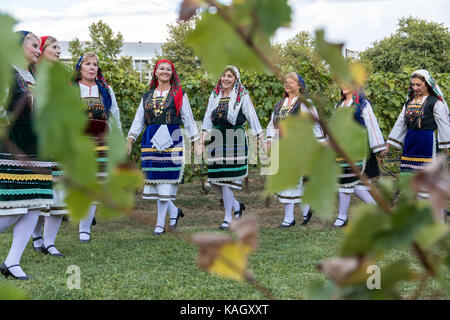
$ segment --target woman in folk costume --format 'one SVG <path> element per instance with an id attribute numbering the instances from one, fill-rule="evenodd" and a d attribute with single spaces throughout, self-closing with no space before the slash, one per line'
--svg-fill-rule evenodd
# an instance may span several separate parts
<path id="1" fill-rule="evenodd" d="M 171 230 L 175 229 L 179 218 L 184 216 L 182 210 L 177 208 L 172 201 L 176 196 L 178 184 L 182 182 L 184 171 L 184 144 L 182 132 L 180 127 L 183 123 L 191 142 L 199 139 L 198 129 L 195 124 L 190 104 L 187 95 L 182 88 L 174 66 L 169 60 L 160 60 L 155 65 L 149 90 L 143 96 L 128 134 L 128 154 L 130 154 L 132 144 L 144 129 L 141 145 L 142 167 L 145 178 L 145 183 L 143 195 L 143 199 L 157 200 L 158 215 L 154 235 L 160 235 L 164 233 L 166 212 L 169 211 Z"/>
<path id="2" fill-rule="evenodd" d="M 271 116 L 271 120 L 266 131 L 268 150 L 274 138 L 279 139 L 278 130 L 280 121 L 288 117 L 308 112 L 312 113 L 318 118 L 317 110 L 313 107 L 310 109 L 301 101 L 300 96 L 305 94 L 306 88 L 305 82 L 301 76 L 294 72 L 286 75 L 284 83 L 285 95 L 275 106 Z M 285 214 L 284 220 L 280 226 L 282 228 L 287 228 L 295 225 L 294 212 L 294 204 L 299 203 L 300 205 L 303 192 L 303 177 L 295 188 L 282 191 L 278 193 L 278 200 L 284 204 Z M 302 205 L 303 219 L 302 225 L 306 225 L 311 218 L 312 212 L 308 204 Z M 319 142 L 325 142 L 324 134 L 319 124 L 315 122 L 314 129 L 314 133 Z"/>
<path id="3" fill-rule="evenodd" d="M 248 92 L 241 82 L 238 69 L 234 66 L 227 66 L 221 76 L 218 83 L 211 94 L 208 103 L 202 126 L 202 144 L 207 134 L 211 133 L 211 141 L 208 147 L 208 175 L 207 182 L 221 188 L 226 217 L 218 229 L 224 230 L 228 229 L 232 219 L 232 210 L 236 219 L 240 217 L 245 206 L 234 198 L 232 189 L 241 189 L 242 181 L 248 174 L 248 145 L 246 133 L 243 126 L 247 120 L 252 130 L 252 134 L 261 140 L 262 135 L 262 129 Z"/>
<path id="4" fill-rule="evenodd" d="M 109 132 L 109 126 L 113 120 L 121 133 L 120 113 L 113 89 L 107 83 L 102 74 L 98 58 L 95 53 L 87 52 L 79 58 L 75 70 L 75 76 L 74 80 L 78 85 L 80 92 L 80 96 L 85 105 L 85 109 L 88 116 L 88 124 L 85 133 L 92 138 L 96 146 L 96 154 L 99 167 L 97 174 L 99 181 L 104 180 L 107 176 L 107 154 L 108 148 L 106 144 L 106 137 Z M 90 241 L 90 229 L 95 217 L 96 205 L 92 204 L 89 209 L 87 217 L 81 220 L 79 224 L 79 239 L 82 243 Z"/>
<path id="5" fill-rule="evenodd" d="M 56 248 L 54 244 L 63 216 L 68 213 L 63 202 L 64 196 L 63 190 L 55 188 L 57 178 L 60 176 L 61 170 L 55 163 L 52 172 L 54 185 L 53 194 L 53 205 L 47 210 L 42 211 L 32 235 L 33 239 L 33 250 L 59 257 L 65 257 Z M 41 61 L 44 58 L 52 62 L 58 62 L 61 52 L 57 39 L 51 36 L 44 36 L 40 38 Z M 42 227 L 44 227 L 44 239 L 42 236 Z"/>
<path id="6" fill-rule="evenodd" d="M 385 142 L 370 102 L 367 98 L 362 90 L 353 90 L 345 86 L 341 86 L 341 101 L 335 106 L 335 110 L 338 108 L 353 108 L 354 112 L 354 119 L 360 124 L 366 128 L 368 135 L 370 151 L 370 155 L 364 159 L 355 163 L 358 168 L 370 178 L 374 178 L 380 175 L 379 171 L 377 158 L 375 154 L 380 152 L 385 149 Z M 362 185 L 357 175 L 353 172 L 348 164 L 342 159 L 338 157 L 338 162 L 342 169 L 339 179 L 339 212 L 338 217 L 333 226 L 342 227 L 348 223 L 347 213 L 350 202 L 351 194 L 353 193 L 364 202 L 369 203 L 376 203 L 369 192 L 370 186 Z"/>
<path id="7" fill-rule="evenodd" d="M 382 154 L 388 153 L 390 145 L 399 148 L 403 148 L 401 159 L 401 172 L 415 172 L 431 162 L 435 156 L 437 149 L 450 149 L 450 135 L 449 110 L 441 89 L 427 70 L 418 70 L 412 73 L 409 90 L 406 102 L 387 140 L 386 149 Z M 422 192 L 418 195 L 425 198 L 429 195 L 426 192 Z M 436 143 L 435 130 L 437 130 L 437 145 Z"/>
<path id="8" fill-rule="evenodd" d="M 31 32 L 21 31 L 22 41 L 22 46 L 26 60 L 26 66 L 12 66 L 15 77 L 9 92 L 8 104 L 4 109 L 1 116 L 11 121 L 8 130 L 0 144 L 0 233 L 14 224 L 13 239 L 9 254 L 0 268 L 1 273 L 6 277 L 11 276 L 16 279 L 25 280 L 31 279 L 20 267 L 20 260 L 38 219 L 40 210 L 53 204 L 53 196 L 52 189 L 53 185 L 51 171 L 52 163 L 42 161 L 38 158 L 37 137 L 33 128 L 33 114 L 35 107 L 32 89 L 35 84 L 34 76 L 29 70 L 39 61 L 40 53 L 40 39 Z"/>

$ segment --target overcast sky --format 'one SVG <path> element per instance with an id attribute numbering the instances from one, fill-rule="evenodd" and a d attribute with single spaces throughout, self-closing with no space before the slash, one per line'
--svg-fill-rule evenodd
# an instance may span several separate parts
<path id="1" fill-rule="evenodd" d="M 112 27 L 114 32 L 121 31 L 126 42 L 165 42 L 167 35 L 167 25 L 176 21 L 181 0 L 40 0 L 0 0 L 0 12 L 7 13 L 19 21 L 15 29 L 20 29 L 32 31 L 38 35 L 53 35 L 59 40 L 71 40 L 77 37 L 81 40 L 89 40 L 88 25 L 101 19 Z M 319 28 L 325 28 L 328 40 L 336 42 L 345 42 L 345 47 L 355 50 L 364 50 L 373 42 L 389 35 L 396 30 L 398 19 L 402 17 L 412 16 L 444 24 L 448 28 L 450 24 L 450 0 L 289 0 L 293 8 L 292 22 L 290 27 L 279 29 L 274 39 L 278 42 L 283 42 L 301 30 L 313 31 Z M 232 0 L 224 0 L 221 2 L 229 2 Z"/>

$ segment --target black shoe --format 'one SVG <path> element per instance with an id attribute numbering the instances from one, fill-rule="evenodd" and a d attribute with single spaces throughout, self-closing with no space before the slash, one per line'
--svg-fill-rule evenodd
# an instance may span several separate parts
<path id="1" fill-rule="evenodd" d="M 79 232 L 79 234 L 85 234 L 89 235 L 89 239 L 84 240 L 78 239 L 81 241 L 79 242 L 86 243 L 90 241 L 90 233 L 86 232 Z"/>
<path id="2" fill-rule="evenodd" d="M 14 265 L 7 267 L 4 262 L 0 267 L 0 271 L 2 275 L 6 278 L 7 278 L 10 276 L 11 276 L 16 279 L 21 280 L 29 280 L 33 278 L 29 276 L 28 275 L 20 277 L 18 277 L 11 273 L 11 272 L 9 269 L 13 267 L 19 266 L 19 264 Z"/>
<path id="3" fill-rule="evenodd" d="M 234 214 L 234 218 L 237 219 L 241 218 L 242 214 L 243 214 L 242 211 L 246 209 L 245 205 L 243 203 L 239 202 L 240 206 L 240 207 L 239 211 L 235 211 Z"/>
<path id="4" fill-rule="evenodd" d="M 53 253 L 49 252 L 49 250 L 48 249 L 52 247 L 53 247 L 57 248 L 53 245 L 51 245 L 43 249 L 46 250 L 42 253 L 47 254 L 48 254 L 52 256 L 59 257 L 60 257 L 64 258 L 65 256 L 63 254 L 59 253 Z"/>
<path id="5" fill-rule="evenodd" d="M 345 222 L 343 224 L 339 226 L 335 225 L 333 226 L 340 228 L 346 226 L 348 222 L 348 218 L 345 219 L 347 220 L 340 219 L 342 218 L 337 218 L 336 222 L 338 220 Z"/>
<path id="6" fill-rule="evenodd" d="M 163 234 L 164 232 L 165 234 L 165 232 L 164 228 L 160 226 L 156 226 L 156 229 L 158 227 L 163 229 L 164 230 L 160 232 L 154 231 L 153 233 L 154 235 L 159 236 Z"/>
<path id="7" fill-rule="evenodd" d="M 97 223 L 95 217 L 94 217 L 92 221 L 91 226 L 95 226 Z"/>
<path id="8" fill-rule="evenodd" d="M 306 225 L 310 220 L 312 216 L 313 211 L 310 209 L 307 214 L 303 219 L 303 223 L 302 221 L 301 225 Z"/>
<path id="9" fill-rule="evenodd" d="M 174 225 L 170 225 L 170 229 L 172 230 L 176 229 L 179 217 L 184 217 L 184 214 L 181 209 L 178 208 L 178 210 L 177 217 L 175 218 L 171 218 L 168 220 L 175 220 L 175 224 Z"/>
<path id="10" fill-rule="evenodd" d="M 230 223 L 227 221 L 223 221 L 221 225 L 220 225 L 218 229 L 221 230 L 228 230 L 230 226 Z"/>
<path id="11" fill-rule="evenodd" d="M 33 244 L 32 244 L 34 252 L 35 251 L 36 251 L 44 253 L 43 250 L 44 249 L 45 249 L 43 245 L 43 244 L 39 247 L 35 247 L 34 245 L 34 241 L 36 241 L 42 239 L 42 236 L 34 238 L 32 238 Z"/>
<path id="12" fill-rule="evenodd" d="M 283 228 L 288 228 L 296 225 L 294 224 L 296 223 L 294 219 L 291 223 L 289 223 L 285 221 L 283 221 L 283 223 L 278 227 Z M 283 224 L 284 223 L 286 224 Z"/>

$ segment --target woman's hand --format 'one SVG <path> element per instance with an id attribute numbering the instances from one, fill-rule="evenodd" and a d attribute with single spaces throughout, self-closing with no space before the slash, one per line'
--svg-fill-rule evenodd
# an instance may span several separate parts
<path id="1" fill-rule="evenodd" d="M 390 144 L 388 143 L 385 144 L 386 149 L 383 150 L 378 153 L 378 155 L 379 155 L 381 159 L 385 159 L 383 158 L 388 154 L 390 146 Z"/>
<path id="2" fill-rule="evenodd" d="M 128 157 L 131 153 L 132 147 L 132 145 L 134 141 L 133 139 L 129 137 L 127 140 L 127 151 Z"/>

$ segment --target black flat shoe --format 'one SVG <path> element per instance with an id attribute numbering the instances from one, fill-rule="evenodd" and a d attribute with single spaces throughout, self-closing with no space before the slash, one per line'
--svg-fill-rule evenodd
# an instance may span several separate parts
<path id="1" fill-rule="evenodd" d="M 230 226 L 230 223 L 227 221 L 223 221 L 221 225 L 220 225 L 218 229 L 221 230 L 228 230 Z"/>
<path id="2" fill-rule="evenodd" d="M 234 218 L 237 219 L 241 218 L 241 217 L 243 213 L 242 211 L 246 209 L 245 205 L 243 203 L 239 202 L 240 206 L 240 207 L 239 211 L 235 211 L 234 214 Z"/>
<path id="3" fill-rule="evenodd" d="M 95 226 L 97 223 L 95 217 L 94 217 L 92 221 L 91 226 Z"/>
<path id="4" fill-rule="evenodd" d="M 313 211 L 310 209 L 307 214 L 303 219 L 303 223 L 302 221 L 301 225 L 306 225 L 310 220 L 312 216 Z"/>
<path id="5" fill-rule="evenodd" d="M 7 278 L 10 276 L 11 276 L 16 279 L 21 280 L 29 280 L 33 278 L 29 276 L 28 275 L 20 277 L 18 277 L 11 273 L 11 272 L 9 269 L 13 267 L 20 266 L 19 264 L 14 265 L 7 267 L 4 262 L 0 267 L 0 271 L 2 275 L 6 278 Z"/>
<path id="6" fill-rule="evenodd" d="M 343 224 L 338 226 L 336 225 L 333 226 L 340 228 L 346 226 L 348 222 L 348 217 L 346 220 L 340 219 L 342 218 L 337 218 L 336 222 L 338 220 L 345 222 Z"/>
<path id="7" fill-rule="evenodd" d="M 34 238 L 32 238 L 33 244 L 32 244 L 34 252 L 35 251 L 44 253 L 43 250 L 44 249 L 46 248 L 43 247 L 43 243 L 40 247 L 35 247 L 34 245 L 34 241 L 36 241 L 42 239 L 42 236 Z"/>
<path id="8" fill-rule="evenodd" d="M 81 241 L 79 242 L 86 243 L 90 241 L 90 233 L 86 232 L 79 232 L 79 234 L 85 234 L 89 235 L 89 239 L 84 239 L 86 240 L 78 239 Z"/>
<path id="9" fill-rule="evenodd" d="M 285 221 L 283 221 L 283 223 L 278 227 L 283 228 L 288 228 L 294 226 L 295 226 L 296 223 L 294 219 L 291 223 L 289 223 Z M 286 224 L 283 224 L 284 223 Z"/>
<path id="10" fill-rule="evenodd" d="M 170 225 L 170 229 L 172 230 L 176 229 L 178 221 L 178 220 L 180 217 L 184 217 L 184 214 L 181 209 L 178 208 L 178 210 L 177 217 L 175 218 L 171 218 L 168 220 L 175 220 L 175 224 L 174 225 Z"/>
<path id="11" fill-rule="evenodd" d="M 43 249 L 46 250 L 43 253 L 51 255 L 51 256 L 60 257 L 64 258 L 65 256 L 63 254 L 59 253 L 51 253 L 48 249 L 52 247 L 53 247 L 57 248 L 53 245 L 51 245 Z"/>

